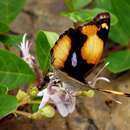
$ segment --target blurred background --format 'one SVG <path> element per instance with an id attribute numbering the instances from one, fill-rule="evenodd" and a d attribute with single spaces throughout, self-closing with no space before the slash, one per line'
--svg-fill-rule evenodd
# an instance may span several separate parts
<path id="1" fill-rule="evenodd" d="M 66 118 L 63 118 L 57 113 L 55 117 L 51 119 L 46 119 L 34 121 L 20 116 L 21 117 L 13 117 L 13 118 L 9 116 L 5 118 L 0 121 L 0 130 L 19 130 L 17 129 L 24 130 L 130 130 L 130 100 L 129 98 L 121 97 L 113 97 L 122 102 L 122 104 L 119 104 L 111 100 L 105 95 L 99 92 L 97 92 L 96 96 L 92 98 L 87 97 L 79 98 L 77 101 L 76 110 Z M 42 30 L 51 31 L 59 33 L 59 34 L 63 32 L 69 28 L 73 26 L 73 23 L 67 18 L 60 15 L 60 13 L 66 9 L 65 5 L 63 0 L 27 0 L 23 10 L 22 11 L 17 17 L 11 25 L 11 29 L 13 33 L 23 34 L 25 32 L 32 35 L 33 37 L 34 38 L 37 31 Z M 123 91 L 130 91 L 128 87 L 130 84 L 129 76 L 130 78 L 130 72 L 126 72 L 126 73 L 118 77 L 111 77 L 111 75 L 108 71 L 104 71 L 105 74 L 113 80 L 109 86 L 111 88 L 118 87 L 118 90 Z M 108 87 L 108 85 L 104 83 L 98 83 L 98 86 L 104 88 Z"/>
<path id="2" fill-rule="evenodd" d="M 71 25 L 72 27 L 72 22 L 68 19 L 60 15 L 60 14 L 65 8 L 64 1 L 56 0 L 27 0 L 26 4 L 25 5 L 24 9 L 19 15 L 15 21 L 13 22 L 12 27 L 11 25 L 13 31 L 19 33 L 23 33 L 27 32 L 33 34 L 35 34 L 38 30 L 42 30 L 42 29 L 47 31 L 51 31 L 60 33 L 64 31 L 70 27 Z"/>

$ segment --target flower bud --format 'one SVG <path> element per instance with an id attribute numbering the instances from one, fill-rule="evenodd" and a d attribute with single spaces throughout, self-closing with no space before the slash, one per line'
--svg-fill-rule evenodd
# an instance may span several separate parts
<path id="1" fill-rule="evenodd" d="M 49 105 L 46 105 L 44 108 L 40 109 L 36 112 L 32 114 L 31 119 L 36 119 L 34 120 L 39 119 L 47 118 L 51 118 L 55 115 L 55 111 L 53 107 Z"/>
<path id="2" fill-rule="evenodd" d="M 30 97 L 27 93 L 22 90 L 19 90 L 16 96 L 17 100 L 22 104 L 24 104 L 30 102 Z"/>
<path id="3" fill-rule="evenodd" d="M 41 115 L 47 118 L 52 118 L 55 114 L 55 110 L 52 106 L 48 105 L 47 104 L 44 108 L 40 109 L 39 108 L 39 112 L 41 113 Z"/>
<path id="4" fill-rule="evenodd" d="M 89 91 L 83 91 L 82 95 L 84 96 L 93 97 L 95 95 L 95 91 L 91 90 L 87 90 Z"/>
<path id="5" fill-rule="evenodd" d="M 29 86 L 28 93 L 31 97 L 36 97 L 38 93 L 38 88 L 35 86 L 31 86 L 30 88 Z"/>
<path id="6" fill-rule="evenodd" d="M 86 91 L 88 90 L 84 91 L 80 91 L 76 92 L 76 96 L 84 96 L 93 97 L 95 93 L 95 91 L 91 90 Z"/>

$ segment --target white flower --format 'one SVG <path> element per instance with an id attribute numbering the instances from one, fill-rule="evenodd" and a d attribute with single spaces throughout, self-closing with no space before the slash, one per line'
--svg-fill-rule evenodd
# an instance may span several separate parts
<path id="1" fill-rule="evenodd" d="M 29 51 L 31 46 L 31 45 L 28 40 L 26 40 L 27 33 L 26 35 L 26 32 L 23 36 L 23 37 L 22 41 L 18 47 L 21 49 L 23 59 L 30 67 L 34 67 L 31 65 L 33 65 L 35 58 L 31 55 Z"/>
<path id="2" fill-rule="evenodd" d="M 61 115 L 61 116 L 66 117 L 68 114 L 73 112 L 75 108 L 76 99 L 75 96 L 74 96 L 72 91 L 68 91 L 62 87 L 60 81 L 59 83 L 59 79 L 52 79 L 48 84 L 47 88 L 46 88 L 38 93 L 38 96 L 43 96 L 42 100 L 40 104 L 39 109 L 43 108 L 48 101 L 52 101 L 52 103 L 54 103 L 57 109 Z"/>

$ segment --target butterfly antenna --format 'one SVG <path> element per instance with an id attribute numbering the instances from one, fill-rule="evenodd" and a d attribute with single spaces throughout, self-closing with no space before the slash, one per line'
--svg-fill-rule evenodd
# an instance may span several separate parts
<path id="1" fill-rule="evenodd" d="M 95 88 L 97 81 L 102 80 L 109 83 L 110 81 L 108 78 L 104 77 L 97 77 L 95 81 L 93 82 L 89 81 L 88 83 L 89 87 L 90 88 L 94 90 L 95 90 L 105 93 L 113 94 L 119 96 L 121 96 L 130 97 L 130 93 L 127 93 L 113 90 L 108 89 L 96 88 Z"/>
<path id="2" fill-rule="evenodd" d="M 122 104 L 122 102 L 121 102 L 116 99 L 115 99 L 109 95 L 103 92 L 101 92 L 111 100 L 117 103 L 118 104 Z"/>
<path id="3" fill-rule="evenodd" d="M 104 70 L 109 64 L 109 62 L 107 62 L 100 70 L 93 79 L 93 81 L 97 79 L 97 78 Z"/>
<path id="4" fill-rule="evenodd" d="M 130 93 L 127 93 L 113 90 L 106 89 L 94 88 L 95 90 L 107 93 L 116 95 L 121 96 L 130 97 Z"/>

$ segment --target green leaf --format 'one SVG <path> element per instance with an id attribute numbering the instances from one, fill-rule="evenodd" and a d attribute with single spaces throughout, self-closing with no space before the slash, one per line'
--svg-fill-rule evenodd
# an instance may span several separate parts
<path id="1" fill-rule="evenodd" d="M 106 59 L 106 62 L 109 62 L 109 65 L 107 67 L 109 70 L 110 71 L 114 73 L 117 73 L 125 71 L 129 69 L 130 69 L 130 51 L 128 50 L 124 50 L 126 51 L 120 51 L 111 53 Z"/>
<path id="2" fill-rule="evenodd" d="M 69 10 L 77 10 L 82 8 L 87 5 L 91 2 L 93 1 L 91 0 L 64 0 L 65 4 Z"/>
<path id="3" fill-rule="evenodd" d="M 7 90 L 7 88 L 1 87 L 0 88 L 0 94 L 6 94 Z"/>
<path id="4" fill-rule="evenodd" d="M 128 41 L 130 40 L 130 12 L 129 14 L 130 8 L 130 1 L 128 0 L 96 0 L 97 6 L 99 6 L 100 7 L 108 10 L 117 16 L 118 20 L 118 23 L 114 26 L 111 28 L 110 35 L 111 39 L 116 42 L 126 46 L 128 45 Z"/>
<path id="5" fill-rule="evenodd" d="M 35 75 L 31 68 L 20 58 L 18 57 L 14 54 L 8 51 L 0 49 L 0 64 L 1 62 L 0 67 L 0 87 L 8 88 L 9 90 L 17 87 L 20 85 L 27 84 L 27 83 L 31 83 L 35 79 Z"/>
<path id="6" fill-rule="evenodd" d="M 16 17 L 20 12 L 22 9 L 24 5 L 25 1 L 26 0 L 0 0 L 0 22 L 4 23 L 5 24 L 9 25 L 9 23 L 11 23 Z"/>
<path id="7" fill-rule="evenodd" d="M 50 52 L 51 46 L 53 46 L 58 37 L 58 34 L 52 32 L 40 31 L 39 31 L 37 35 L 36 42 L 36 52 L 39 63 L 41 68 L 43 72 L 43 73 L 47 72 L 48 68 L 49 70 L 50 62 Z"/>
<path id="8" fill-rule="evenodd" d="M 13 96 L 6 95 L 2 94 L 0 94 L 0 118 L 2 118 L 13 112 L 15 112 L 15 111 L 17 108 L 18 104 L 16 98 Z"/>
<path id="9" fill-rule="evenodd" d="M 33 113 L 38 111 L 39 107 L 39 104 L 32 104 L 31 109 L 32 107 L 32 111 Z"/>
<path id="10" fill-rule="evenodd" d="M 57 40 L 58 40 L 59 36 L 57 33 L 53 32 L 44 31 L 44 35 L 45 34 L 47 38 L 51 48 L 52 48 Z"/>
<path id="11" fill-rule="evenodd" d="M 21 35 L 0 35 L 0 42 L 6 45 L 12 46 L 16 46 L 21 43 L 22 39 L 23 36 Z"/>
<path id="12" fill-rule="evenodd" d="M 1 33 L 8 32 L 10 28 L 9 27 L 8 25 L 0 22 L 0 31 Z"/>
<path id="13" fill-rule="evenodd" d="M 97 8 L 93 8 L 95 9 L 87 9 L 78 11 L 70 12 L 63 12 L 62 15 L 65 16 L 69 17 L 73 22 L 87 22 L 92 20 L 98 13 L 105 12 L 109 12 L 111 15 L 111 25 L 113 25 L 117 23 L 118 21 L 117 17 L 115 15 L 108 11 L 103 9 Z"/>

